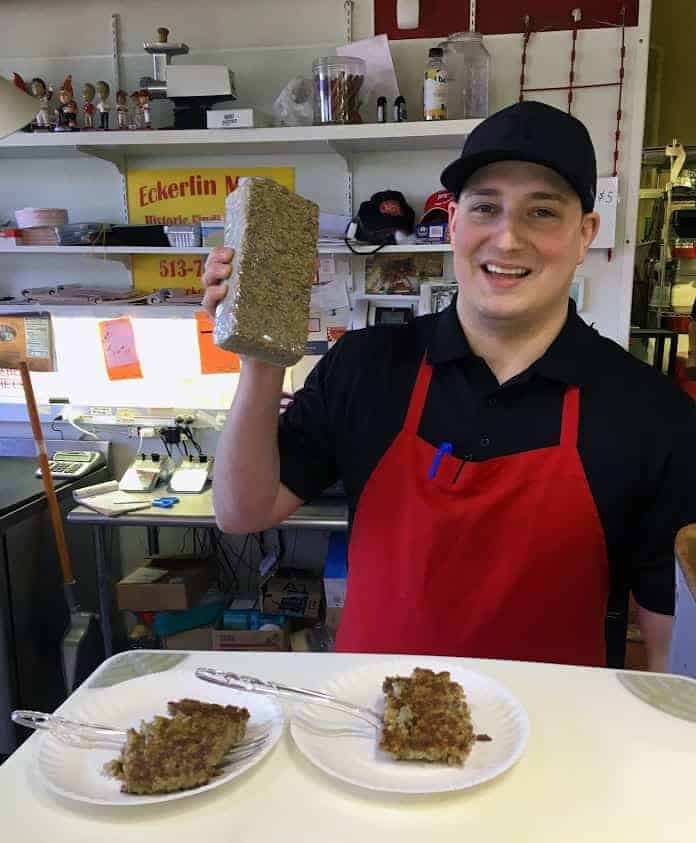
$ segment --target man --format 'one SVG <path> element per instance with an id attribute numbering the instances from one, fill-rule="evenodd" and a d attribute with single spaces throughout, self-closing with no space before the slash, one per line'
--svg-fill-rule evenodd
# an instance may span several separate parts
<path id="1" fill-rule="evenodd" d="M 247 359 L 216 455 L 215 506 L 220 528 L 233 532 L 257 531 L 275 524 L 341 477 L 352 511 L 347 598 L 337 643 L 337 650 L 511 658 L 593 665 L 606 665 L 605 622 L 608 602 L 635 595 L 651 668 L 666 670 L 673 608 L 673 540 L 679 527 L 696 518 L 696 505 L 686 482 L 693 471 L 693 405 L 670 382 L 588 327 L 577 315 L 568 294 L 577 264 L 582 262 L 597 232 L 595 154 L 585 125 L 563 112 L 540 103 L 522 102 L 491 116 L 469 135 L 461 156 L 442 173 L 442 184 L 458 198 L 449 209 L 455 275 L 459 286 L 457 301 L 443 313 L 418 318 L 410 324 L 349 332 L 319 363 L 278 425 L 283 371 Z M 230 250 L 217 250 L 207 261 L 205 304 L 211 313 L 226 289 L 216 285 L 229 276 Z"/>

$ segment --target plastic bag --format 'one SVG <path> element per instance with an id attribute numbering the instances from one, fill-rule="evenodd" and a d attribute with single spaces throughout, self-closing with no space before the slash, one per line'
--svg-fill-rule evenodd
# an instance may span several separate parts
<path id="1" fill-rule="evenodd" d="M 276 99 L 272 110 L 275 124 L 281 126 L 309 126 L 314 124 L 314 85 L 312 80 L 298 76 L 291 79 Z"/>

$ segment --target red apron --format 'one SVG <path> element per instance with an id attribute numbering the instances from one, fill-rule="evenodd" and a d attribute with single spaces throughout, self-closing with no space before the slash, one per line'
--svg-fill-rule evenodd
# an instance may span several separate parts
<path id="1" fill-rule="evenodd" d="M 601 666 L 606 664 L 604 626 L 609 588 L 609 568 L 603 530 L 578 451 L 579 391 L 576 386 L 566 388 L 559 445 L 479 462 L 464 462 L 445 452 L 433 479 L 427 478 L 438 450 L 417 435 L 432 376 L 432 368 L 422 360 L 403 427 L 370 476 L 359 499 L 350 542 L 347 596 L 336 643 L 337 651 L 416 654 L 500 658 Z"/>

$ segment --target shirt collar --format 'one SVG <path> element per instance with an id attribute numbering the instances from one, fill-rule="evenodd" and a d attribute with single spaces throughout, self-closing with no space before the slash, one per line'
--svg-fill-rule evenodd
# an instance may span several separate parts
<path id="1" fill-rule="evenodd" d="M 568 315 L 563 328 L 544 354 L 523 373 L 513 380 L 524 379 L 535 374 L 568 384 L 581 385 L 587 381 L 594 367 L 594 357 L 599 335 L 578 316 L 574 300 L 569 300 Z M 456 296 L 452 303 L 436 317 L 434 329 L 428 345 L 427 356 L 428 362 L 433 365 L 459 360 L 476 359 L 462 328 L 456 312 Z"/>

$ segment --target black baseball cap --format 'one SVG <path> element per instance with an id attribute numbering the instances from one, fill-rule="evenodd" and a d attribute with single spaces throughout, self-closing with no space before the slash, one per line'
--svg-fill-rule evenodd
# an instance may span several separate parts
<path id="1" fill-rule="evenodd" d="M 536 101 L 522 101 L 497 112 L 483 121 L 468 135 L 460 158 L 450 164 L 441 175 L 441 183 L 457 197 L 472 174 L 481 167 L 500 161 L 524 161 L 546 166 L 561 175 L 578 194 L 584 212 L 590 212 L 594 209 L 597 177 L 595 151 L 587 128 L 580 120 L 557 108 Z"/>

